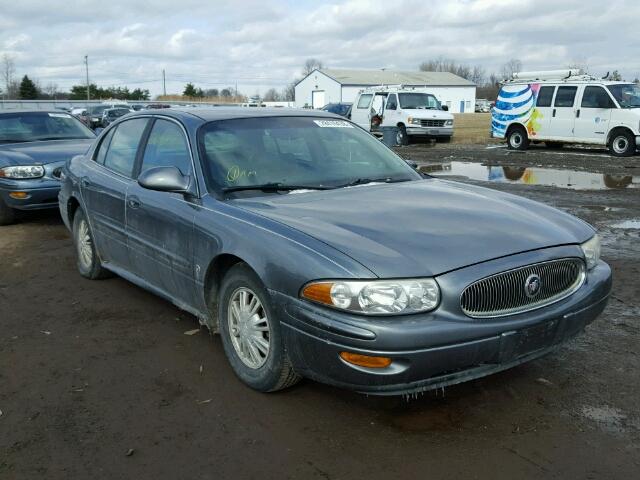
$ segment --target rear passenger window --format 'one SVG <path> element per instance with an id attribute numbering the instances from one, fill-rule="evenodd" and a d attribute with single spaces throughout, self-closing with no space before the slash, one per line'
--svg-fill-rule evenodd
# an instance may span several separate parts
<path id="1" fill-rule="evenodd" d="M 552 104 L 552 100 L 555 87 L 553 86 L 542 86 L 539 91 L 536 106 L 539 107 L 550 107 Z"/>
<path id="2" fill-rule="evenodd" d="M 142 163 L 141 173 L 149 169 L 157 167 L 167 167 L 172 166 L 178 168 L 184 176 L 191 174 L 191 163 L 188 144 L 182 129 L 176 124 L 170 121 L 159 119 L 154 124 L 148 139 Z"/>
<path id="3" fill-rule="evenodd" d="M 586 108 L 613 108 L 614 105 L 606 91 L 602 87 L 596 86 L 587 86 L 583 94 L 581 105 L 581 107 Z"/>
<path id="4" fill-rule="evenodd" d="M 114 133 L 104 161 L 104 166 L 120 174 L 131 177 L 140 140 L 147 124 L 147 118 L 140 118 L 123 122 L 117 128 Z"/>
<path id="5" fill-rule="evenodd" d="M 104 164 L 104 162 L 109 145 L 115 131 L 115 129 L 111 129 L 104 137 L 99 145 L 97 154 L 95 157 L 95 161 L 100 164 Z"/>
<path id="6" fill-rule="evenodd" d="M 365 95 L 361 95 L 358 101 L 357 108 L 359 109 L 363 109 L 368 108 L 371 102 L 372 94 L 363 94 Z"/>
<path id="7" fill-rule="evenodd" d="M 577 86 L 560 86 L 557 91 L 554 106 L 557 107 L 572 107 L 573 105 L 577 90 Z"/>

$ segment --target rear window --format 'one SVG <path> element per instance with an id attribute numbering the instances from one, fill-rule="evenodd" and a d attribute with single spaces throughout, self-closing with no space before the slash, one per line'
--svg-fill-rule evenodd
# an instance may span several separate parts
<path id="1" fill-rule="evenodd" d="M 544 86 L 540 88 L 536 105 L 538 107 L 550 107 L 552 103 L 552 100 L 555 87 L 553 86 Z"/>
<path id="2" fill-rule="evenodd" d="M 577 90 L 577 86 L 560 86 L 557 91 L 554 106 L 557 107 L 573 107 Z"/>
<path id="3" fill-rule="evenodd" d="M 360 96 L 357 106 L 358 109 L 362 109 L 367 108 L 370 104 L 371 102 L 372 94 L 365 94 Z"/>

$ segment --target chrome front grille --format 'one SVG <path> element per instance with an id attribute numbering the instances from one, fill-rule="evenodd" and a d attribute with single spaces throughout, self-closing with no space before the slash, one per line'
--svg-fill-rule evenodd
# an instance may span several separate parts
<path id="1" fill-rule="evenodd" d="M 528 311 L 554 303 L 574 293 L 584 283 L 585 273 L 585 266 L 583 260 L 578 258 L 566 258 L 526 266 L 492 275 L 477 281 L 466 287 L 461 296 L 461 306 L 464 313 L 470 317 L 479 318 L 499 317 Z M 535 282 L 537 276 L 539 280 L 539 289 L 535 295 L 527 292 L 526 285 Z"/>
<path id="2" fill-rule="evenodd" d="M 420 122 L 422 127 L 443 127 L 445 124 L 445 120 L 437 120 L 425 119 L 421 119 Z"/>

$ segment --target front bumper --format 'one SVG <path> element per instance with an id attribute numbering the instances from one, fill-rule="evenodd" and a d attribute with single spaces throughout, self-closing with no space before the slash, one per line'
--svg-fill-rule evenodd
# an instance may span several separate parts
<path id="1" fill-rule="evenodd" d="M 408 135 L 413 136 L 441 137 L 451 137 L 453 134 L 453 126 L 433 127 L 407 126 L 406 129 Z"/>
<path id="2" fill-rule="evenodd" d="M 7 181 L 4 179 L 0 183 L 0 197 L 5 204 L 11 208 L 19 210 L 34 210 L 54 208 L 58 208 L 58 193 L 60 189 L 60 181 L 44 179 L 38 180 L 27 180 Z M 17 199 L 10 196 L 10 192 L 23 192 L 27 193 L 27 198 L 21 199 Z"/>
<path id="3" fill-rule="evenodd" d="M 544 355 L 579 333 L 601 313 L 606 305 L 611 286 L 611 271 L 603 261 L 589 272 L 586 283 L 574 294 L 559 302 L 540 309 L 507 317 L 479 320 L 460 315 L 439 314 L 437 310 L 429 314 L 382 318 L 365 318 L 331 310 L 273 292 L 273 300 L 283 327 L 288 352 L 295 369 L 304 376 L 326 383 L 364 393 L 379 395 L 396 395 L 423 391 L 455 384 L 501 371 Z M 393 358 L 392 365 L 382 369 L 371 369 L 348 364 L 339 357 L 341 351 Z"/>

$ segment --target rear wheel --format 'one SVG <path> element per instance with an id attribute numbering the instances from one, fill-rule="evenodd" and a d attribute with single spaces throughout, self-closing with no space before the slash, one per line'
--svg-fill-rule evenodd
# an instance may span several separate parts
<path id="1" fill-rule="evenodd" d="M 626 157 L 634 155 L 636 151 L 636 145 L 635 136 L 630 132 L 626 130 L 618 130 L 613 133 L 609 145 L 610 153 L 615 156 L 622 157 Z"/>
<path id="2" fill-rule="evenodd" d="M 0 225 L 8 225 L 14 223 L 16 214 L 15 210 L 7 205 L 1 197 L 0 199 Z"/>
<path id="3" fill-rule="evenodd" d="M 218 323 L 225 353 L 236 375 L 246 384 L 256 390 L 263 392 L 272 392 L 286 388 L 298 382 L 300 378 L 295 372 L 288 357 L 280 324 L 268 302 L 269 296 L 257 275 L 243 262 L 231 268 L 222 282 L 218 312 Z"/>
<path id="4" fill-rule="evenodd" d="M 110 272 L 103 268 L 100 263 L 91 231 L 85 215 L 83 211 L 78 209 L 74 217 L 73 224 L 73 233 L 74 243 L 76 250 L 76 262 L 79 273 L 83 276 L 90 279 L 98 279 L 110 277 Z"/>
<path id="5" fill-rule="evenodd" d="M 518 150 L 523 150 L 527 149 L 529 145 L 529 141 L 527 133 L 525 129 L 521 126 L 517 126 L 512 128 L 509 132 L 507 136 L 507 143 L 509 149 Z"/>

